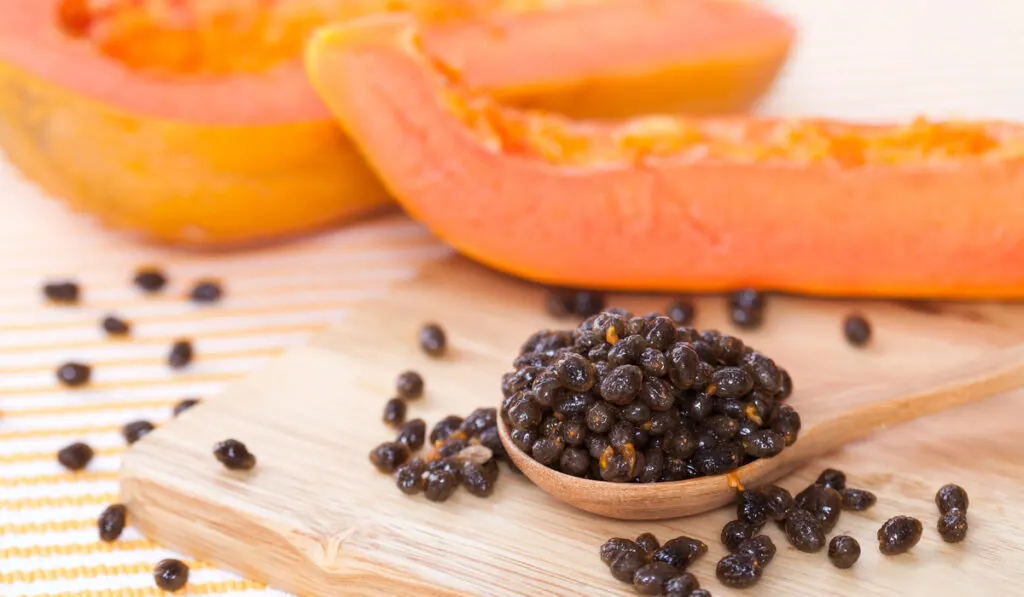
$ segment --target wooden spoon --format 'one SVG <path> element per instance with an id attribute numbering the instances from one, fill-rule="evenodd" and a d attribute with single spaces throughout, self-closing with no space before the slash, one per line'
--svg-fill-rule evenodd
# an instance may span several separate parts
<path id="1" fill-rule="evenodd" d="M 641 484 L 604 482 L 573 477 L 542 465 L 516 447 L 503 424 L 499 425 L 500 437 L 511 458 L 527 477 L 547 493 L 570 505 L 595 514 L 626 520 L 652 520 L 694 515 L 725 505 L 737 497 L 736 482 L 753 487 L 779 479 L 802 463 L 869 436 L 878 431 L 958 406 L 988 398 L 1013 389 L 1024 387 L 1024 346 L 1014 346 L 997 352 L 979 361 L 929 377 L 894 383 L 864 386 L 825 397 L 802 400 L 799 410 L 804 428 L 797 442 L 775 457 L 757 460 L 741 467 L 729 475 L 720 475 L 673 482 Z"/>

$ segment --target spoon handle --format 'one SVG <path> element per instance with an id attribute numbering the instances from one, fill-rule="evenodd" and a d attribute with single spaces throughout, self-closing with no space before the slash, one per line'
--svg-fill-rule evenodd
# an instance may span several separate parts
<path id="1" fill-rule="evenodd" d="M 805 419 L 816 421 L 791 448 L 793 460 L 800 460 L 802 456 L 811 457 L 831 452 L 849 443 L 863 439 L 883 429 L 911 421 L 919 418 L 1024 387 L 1024 345 L 1016 345 L 987 354 L 984 358 L 955 367 L 935 376 L 858 388 L 836 394 L 829 400 L 800 407 L 801 415 L 811 415 Z"/>

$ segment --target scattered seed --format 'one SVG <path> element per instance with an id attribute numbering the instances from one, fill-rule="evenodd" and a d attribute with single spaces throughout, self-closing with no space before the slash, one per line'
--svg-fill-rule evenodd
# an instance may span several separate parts
<path id="1" fill-rule="evenodd" d="M 200 303 L 212 303 L 220 301 L 223 295 L 223 290 L 221 285 L 218 281 L 212 280 L 201 280 L 195 284 L 190 292 L 190 298 L 193 302 Z"/>
<path id="2" fill-rule="evenodd" d="M 838 568 L 843 569 L 847 569 L 853 566 L 859 558 L 861 553 L 861 549 L 859 544 L 854 538 L 844 535 L 840 535 L 835 537 L 830 541 L 828 551 L 828 559 Z"/>
<path id="3" fill-rule="evenodd" d="M 730 295 L 728 305 L 730 317 L 733 323 L 739 327 L 747 329 L 760 327 L 763 321 L 766 298 L 765 294 L 754 289 L 743 289 Z"/>
<path id="4" fill-rule="evenodd" d="M 635 543 L 643 553 L 649 557 L 660 548 L 660 543 L 656 537 L 651 533 L 643 533 L 635 538 Z"/>
<path id="5" fill-rule="evenodd" d="M 176 559 L 164 559 L 157 564 L 153 573 L 156 586 L 161 589 L 167 591 L 174 592 L 182 588 L 187 584 L 189 576 L 189 567 L 184 563 Z"/>
<path id="6" fill-rule="evenodd" d="M 147 293 L 153 293 L 161 291 L 166 285 L 167 281 L 166 275 L 160 270 L 156 268 L 146 267 L 148 268 L 141 268 L 135 272 L 133 279 L 134 284 L 143 291 Z"/>
<path id="7" fill-rule="evenodd" d="M 200 403 L 201 400 L 197 398 L 187 398 L 179 402 L 172 408 L 172 413 L 175 418 L 185 411 Z"/>
<path id="8" fill-rule="evenodd" d="M 148 421 L 142 420 L 136 420 L 125 425 L 122 429 L 122 435 L 130 446 L 155 429 L 154 425 Z"/>
<path id="9" fill-rule="evenodd" d="M 694 320 L 695 310 L 693 303 L 683 300 L 677 300 L 669 305 L 666 314 L 676 324 L 681 326 L 688 325 Z"/>
<path id="10" fill-rule="evenodd" d="M 880 551 L 885 555 L 897 555 L 907 552 L 919 542 L 923 533 L 923 527 L 921 522 L 915 518 L 901 515 L 891 518 L 883 524 L 877 533 Z"/>
<path id="11" fill-rule="evenodd" d="M 426 424 L 424 420 L 419 418 L 410 421 L 404 424 L 399 431 L 396 440 L 408 446 L 410 450 L 415 451 L 423 447 L 426 436 Z"/>
<path id="12" fill-rule="evenodd" d="M 407 410 L 407 406 L 404 400 L 400 398 L 392 398 L 386 403 L 383 414 L 383 422 L 388 425 L 396 428 L 401 426 L 405 421 Z"/>
<path id="13" fill-rule="evenodd" d="M 45 298 L 52 303 L 63 305 L 69 305 L 78 303 L 80 299 L 80 288 L 78 284 L 72 281 L 47 282 L 43 287 L 43 293 Z"/>
<path id="14" fill-rule="evenodd" d="M 67 387 L 79 387 L 88 383 L 91 377 L 91 366 L 76 362 L 69 362 L 62 365 L 57 369 L 56 375 L 58 382 Z"/>
<path id="15" fill-rule="evenodd" d="M 125 506 L 121 504 L 114 504 L 109 506 L 102 512 L 97 521 L 99 536 L 102 541 L 107 542 L 112 542 L 118 539 L 122 533 L 126 524 L 127 511 Z"/>
<path id="16" fill-rule="evenodd" d="M 429 472 L 426 477 L 424 493 L 426 498 L 431 501 L 438 502 L 444 502 L 453 495 L 459 485 L 460 481 L 459 477 L 454 473 L 450 471 L 441 469 Z"/>
<path id="17" fill-rule="evenodd" d="M 189 340 L 181 339 L 173 343 L 168 355 L 168 363 L 171 368 L 176 369 L 180 369 L 189 365 L 192 361 L 194 356 L 193 345 Z"/>
<path id="18" fill-rule="evenodd" d="M 634 574 L 633 580 L 634 590 L 641 595 L 660 595 L 663 591 L 663 587 L 669 580 L 678 575 L 678 571 L 673 567 L 667 564 L 660 562 L 653 562 L 640 567 Z"/>
<path id="19" fill-rule="evenodd" d="M 396 387 L 397 395 L 403 399 L 410 400 L 419 398 L 423 395 L 424 387 L 424 382 L 421 376 L 415 371 L 405 371 L 398 376 L 396 382 Z"/>
<path id="20" fill-rule="evenodd" d="M 777 550 L 775 545 L 771 538 L 766 535 L 759 535 L 743 542 L 735 552 L 738 553 L 752 555 L 762 568 L 768 566 L 773 559 Z"/>
<path id="21" fill-rule="evenodd" d="M 937 529 L 944 542 L 951 543 L 955 543 L 963 541 L 966 537 L 968 530 L 968 522 L 965 512 L 957 508 L 950 508 L 940 516 L 937 525 Z"/>
<path id="22" fill-rule="evenodd" d="M 226 439 L 216 444 L 212 450 L 217 460 L 230 470 L 250 470 L 256 465 L 256 459 L 254 455 L 250 453 L 245 444 L 235 439 Z"/>
<path id="23" fill-rule="evenodd" d="M 440 357 L 445 353 L 447 348 L 446 335 L 443 329 L 438 324 L 430 323 L 422 327 L 419 334 L 419 339 L 420 345 L 423 351 L 430 356 L 435 357 Z"/>
<path id="24" fill-rule="evenodd" d="M 825 534 L 817 517 L 813 514 L 798 508 L 791 511 L 785 522 L 785 532 L 788 542 L 798 550 L 808 553 L 813 553 L 821 550 L 825 544 Z"/>
<path id="25" fill-rule="evenodd" d="M 94 456 L 94 452 L 90 446 L 81 442 L 75 442 L 59 450 L 57 457 L 59 462 L 67 469 L 73 471 L 78 471 L 84 469 L 90 462 Z"/>
<path id="26" fill-rule="evenodd" d="M 724 525 L 721 534 L 721 541 L 728 551 L 735 553 L 744 542 L 756 535 L 759 529 L 753 525 L 743 520 L 732 520 Z"/>
<path id="27" fill-rule="evenodd" d="M 754 556 L 746 553 L 734 553 L 726 556 L 719 561 L 716 568 L 716 575 L 719 581 L 727 587 L 742 588 L 753 586 L 762 578 L 763 568 Z"/>
<path id="28" fill-rule="evenodd" d="M 112 315 L 107 315 L 101 322 L 102 329 L 110 336 L 125 336 L 130 334 L 131 329 L 129 323 L 119 317 Z"/>
<path id="29" fill-rule="evenodd" d="M 961 487 L 955 484 L 948 484 L 939 489 L 936 495 L 935 501 L 940 513 L 944 513 L 954 508 L 966 513 L 969 505 L 969 498 L 967 492 Z"/>
<path id="30" fill-rule="evenodd" d="M 872 330 L 870 324 L 862 315 L 856 314 L 851 314 L 845 320 L 843 326 L 844 334 L 848 342 L 854 346 L 861 347 L 867 344 L 871 340 Z"/>
<path id="31" fill-rule="evenodd" d="M 815 482 L 815 484 L 822 485 L 829 487 L 837 491 L 842 491 L 846 486 L 846 474 L 836 469 L 828 468 L 821 473 Z"/>
<path id="32" fill-rule="evenodd" d="M 863 511 L 869 509 L 876 503 L 877 499 L 873 493 L 865 490 L 853 488 L 845 488 L 840 492 L 842 501 L 842 509 L 852 511 Z"/>

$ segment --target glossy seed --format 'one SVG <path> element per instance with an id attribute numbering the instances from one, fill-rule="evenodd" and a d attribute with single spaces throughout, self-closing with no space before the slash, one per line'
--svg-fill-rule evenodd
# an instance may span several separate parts
<path id="1" fill-rule="evenodd" d="M 923 533 L 923 527 L 921 522 L 915 518 L 901 515 L 891 518 L 885 522 L 877 532 L 877 537 L 879 544 L 879 550 L 885 555 L 897 555 L 907 552 L 919 542 Z"/>
<path id="2" fill-rule="evenodd" d="M 624 538 L 614 537 L 605 542 L 599 549 L 599 554 L 601 559 L 606 565 L 610 565 L 617 556 L 626 551 L 642 551 L 634 541 Z"/>
<path id="3" fill-rule="evenodd" d="M 193 345 L 189 340 L 181 339 L 173 343 L 168 355 L 168 363 L 171 368 L 176 369 L 180 369 L 189 365 L 192 361 L 194 356 Z"/>
<path id="4" fill-rule="evenodd" d="M 841 492 L 846 486 L 846 474 L 836 469 L 828 468 L 823 471 L 816 480 L 815 484 L 826 486 Z"/>
<path id="5" fill-rule="evenodd" d="M 88 383 L 91 377 L 91 367 L 82 363 L 74 362 L 68 362 L 57 368 L 56 375 L 58 382 L 67 387 L 79 387 Z"/>
<path id="6" fill-rule="evenodd" d="M 187 584 L 189 576 L 189 567 L 184 563 L 179 560 L 173 559 L 164 559 L 157 564 L 153 574 L 156 586 L 160 589 L 167 591 L 174 592 L 182 588 Z"/>
<path id="7" fill-rule="evenodd" d="M 785 523 L 785 532 L 787 540 L 792 546 L 801 551 L 808 553 L 813 553 L 821 550 L 825 544 L 825 534 L 817 517 L 812 513 L 799 509 L 795 509 L 788 516 Z"/>
<path id="8" fill-rule="evenodd" d="M 200 403 L 200 399 L 196 398 L 188 398 L 182 400 L 175 405 L 172 410 L 172 413 L 174 417 L 178 416 L 183 412 L 187 410 Z"/>
<path id="9" fill-rule="evenodd" d="M 853 488 L 845 488 L 840 492 L 842 501 L 842 509 L 852 511 L 863 511 L 869 509 L 876 503 L 877 499 L 873 493 L 865 490 Z"/>
<path id="10" fill-rule="evenodd" d="M 624 550 L 618 553 L 609 565 L 609 570 L 614 578 L 622 582 L 632 584 L 634 578 L 637 571 L 648 563 L 647 559 L 638 548 L 637 550 Z"/>
<path id="11" fill-rule="evenodd" d="M 842 498 L 839 492 L 828 486 L 815 484 L 800 492 L 795 498 L 796 506 L 815 515 L 818 519 L 823 530 L 826 534 L 832 531 L 838 521 L 842 507 Z"/>
<path id="12" fill-rule="evenodd" d="M 142 420 L 138 420 L 126 424 L 122 429 L 122 434 L 126 441 L 129 445 L 133 444 L 146 435 L 155 429 L 154 425 L 148 421 Z"/>
<path id="13" fill-rule="evenodd" d="M 685 570 L 688 566 L 708 552 L 708 546 L 700 540 L 684 536 L 680 536 L 666 542 L 652 555 L 651 560 L 657 562 L 663 562 L 672 566 L 681 571 Z"/>
<path id="14" fill-rule="evenodd" d="M 659 595 L 663 592 L 663 588 L 667 581 L 677 575 L 678 571 L 673 567 L 667 564 L 660 562 L 652 562 L 641 567 L 635 572 L 633 582 L 635 592 L 642 595 Z"/>
<path id="15" fill-rule="evenodd" d="M 759 581 L 763 573 L 761 564 L 752 555 L 744 553 L 737 553 L 725 556 L 718 563 L 716 569 L 716 576 L 724 586 L 736 588 L 746 588 L 754 585 Z"/>
<path id="16" fill-rule="evenodd" d="M 649 557 L 660 548 L 660 543 L 656 537 L 651 533 L 644 533 L 636 537 L 635 542 L 639 549 L 645 553 Z"/>
<path id="17" fill-rule="evenodd" d="M 244 443 L 234 439 L 226 439 L 216 444 L 213 449 L 214 457 L 228 469 L 233 470 L 250 470 L 256 465 L 256 458 L 248 449 Z"/>
<path id="18" fill-rule="evenodd" d="M 167 285 L 167 278 L 163 271 L 156 268 L 149 267 L 141 268 L 136 271 L 133 277 L 133 282 L 138 288 L 147 293 L 153 293 L 161 291 Z"/>
<path id="19" fill-rule="evenodd" d="M 424 494 L 427 499 L 434 502 L 444 502 L 453 495 L 460 482 L 459 477 L 447 470 L 435 470 L 428 473 L 425 483 Z"/>
<path id="20" fill-rule="evenodd" d="M 436 423 L 432 429 L 429 438 L 430 444 L 436 444 L 437 442 L 446 440 L 450 435 L 459 429 L 464 422 L 464 418 L 454 415 L 449 415 Z"/>
<path id="21" fill-rule="evenodd" d="M 692 573 L 684 572 L 666 581 L 663 588 L 666 597 L 691 597 L 694 592 L 699 589 L 699 583 L 696 577 Z"/>
<path id="22" fill-rule="evenodd" d="M 409 400 L 420 398 L 423 394 L 424 390 L 424 382 L 421 376 L 415 371 L 405 371 L 398 376 L 396 380 L 396 391 L 398 396 L 404 399 Z"/>
<path id="23" fill-rule="evenodd" d="M 736 552 L 751 555 L 758 562 L 761 567 L 767 566 L 773 559 L 777 550 L 775 545 L 771 538 L 766 535 L 758 535 L 745 541 L 737 547 Z"/>
<path id="24" fill-rule="evenodd" d="M 399 466 L 394 473 L 396 485 L 400 491 L 408 495 L 413 495 L 422 491 L 425 485 L 425 474 L 427 470 L 426 464 L 422 458 L 414 458 Z"/>
<path id="25" fill-rule="evenodd" d="M 202 303 L 211 303 L 218 302 L 223 297 L 223 289 L 219 282 L 212 280 L 201 280 L 195 284 L 190 292 L 190 298 L 193 302 Z"/>
<path id="26" fill-rule="evenodd" d="M 98 530 L 100 539 L 105 542 L 112 542 L 118 539 L 122 533 L 126 525 L 127 511 L 125 506 L 121 504 L 114 504 L 107 507 L 100 515 L 97 521 Z"/>
<path id="27" fill-rule="evenodd" d="M 767 485 L 760 488 L 760 492 L 766 497 L 766 508 L 770 518 L 776 521 L 784 521 L 792 509 L 796 507 L 795 500 L 789 491 L 777 485 Z"/>
<path id="28" fill-rule="evenodd" d="M 416 451 L 424 446 L 426 435 L 426 424 L 424 420 L 419 418 L 407 422 L 402 426 L 397 435 L 396 441 L 403 443 L 412 451 Z"/>
<path id="29" fill-rule="evenodd" d="M 843 328 L 844 334 L 848 342 L 854 346 L 861 347 L 867 344 L 871 340 L 872 330 L 870 324 L 862 315 L 854 314 L 847 317 L 844 321 Z"/>
<path id="30" fill-rule="evenodd" d="M 770 516 L 767 496 L 758 490 L 744 490 L 739 496 L 737 503 L 737 519 L 744 521 L 758 528 L 763 527 L 766 523 Z"/>
<path id="31" fill-rule="evenodd" d="M 428 355 L 434 357 L 439 357 L 445 354 L 447 347 L 447 341 L 445 332 L 437 323 L 428 323 L 423 326 L 419 333 L 419 343 L 422 350 Z"/>
<path id="32" fill-rule="evenodd" d="M 101 327 L 107 335 L 118 337 L 129 335 L 131 330 L 129 323 L 119 317 L 112 315 L 107 315 L 101 321 Z"/>
<path id="33" fill-rule="evenodd" d="M 71 471 L 78 471 L 84 469 L 90 462 L 94 455 L 92 448 L 87 444 L 80 442 L 75 442 L 59 450 L 57 456 L 58 462 Z"/>
<path id="34" fill-rule="evenodd" d="M 861 549 L 859 544 L 854 538 L 844 535 L 834 537 L 830 542 L 828 550 L 828 559 L 838 568 L 843 569 L 847 569 L 853 566 L 859 558 L 861 553 Z"/>
<path id="35" fill-rule="evenodd" d="M 937 525 L 937 529 L 940 536 L 946 543 L 955 543 L 963 541 L 966 537 L 968 530 L 968 524 L 965 512 L 956 508 L 950 508 L 940 516 Z"/>
<path id="36" fill-rule="evenodd" d="M 693 303 L 683 300 L 677 300 L 670 304 L 667 310 L 666 315 L 673 320 L 676 324 L 681 326 L 688 325 L 694 320 L 695 310 Z"/>
<path id="37" fill-rule="evenodd" d="M 758 530 L 757 527 L 743 520 L 732 520 L 724 525 L 721 534 L 721 541 L 728 551 L 733 552 L 737 551 L 741 544 L 755 536 Z"/>
<path id="38" fill-rule="evenodd" d="M 385 405 L 382 418 L 384 423 L 392 427 L 399 427 L 404 424 L 407 411 L 407 406 L 404 400 L 400 398 L 391 398 Z"/>
<path id="39" fill-rule="evenodd" d="M 969 498 L 967 492 L 961 487 L 955 484 L 948 484 L 939 489 L 936 495 L 935 501 L 940 513 L 944 513 L 954 508 L 966 513 L 969 506 Z"/>

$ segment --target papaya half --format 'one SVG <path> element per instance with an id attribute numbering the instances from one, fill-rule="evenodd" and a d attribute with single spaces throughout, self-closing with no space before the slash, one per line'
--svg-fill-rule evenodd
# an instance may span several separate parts
<path id="1" fill-rule="evenodd" d="M 726 0 L 267 0 L 228 3 L 211 0 L 0 0 L 0 143 L 14 163 L 52 193 L 109 224 L 161 241 L 202 246 L 231 245 L 293 234 L 357 216 L 388 202 L 386 193 L 310 87 L 302 63 L 303 46 L 312 30 L 323 24 L 386 11 L 407 11 L 427 21 L 422 43 L 458 71 L 463 83 L 510 101 L 588 116 L 619 116 L 641 110 L 731 111 L 745 108 L 768 88 L 788 54 L 794 31 L 784 19 L 754 5 Z"/>
<path id="2" fill-rule="evenodd" d="M 574 120 L 550 112 L 513 109 L 465 88 L 423 44 L 414 22 L 396 15 L 321 30 L 307 47 L 307 63 L 314 85 L 391 193 L 413 216 L 462 253 L 499 270 L 542 283 L 618 290 L 718 291 L 748 287 L 827 295 L 976 298 L 1024 298 L 1024 126 L 1006 122 L 914 122 L 896 125 L 871 125 L 819 119 L 644 117 L 617 122 Z"/>

